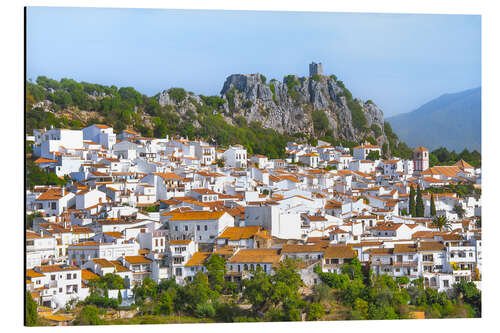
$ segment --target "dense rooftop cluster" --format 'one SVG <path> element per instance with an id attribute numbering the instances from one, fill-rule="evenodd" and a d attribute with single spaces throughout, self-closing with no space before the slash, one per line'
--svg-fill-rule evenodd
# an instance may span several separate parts
<path id="1" fill-rule="evenodd" d="M 237 145 L 227 147 L 179 138 L 145 138 L 129 129 L 116 134 L 110 126 L 97 124 L 79 130 L 57 129 L 37 129 L 26 140 L 32 141 L 33 161 L 40 169 L 57 177 L 61 185 L 34 185 L 26 190 L 26 204 L 29 224 L 26 233 L 27 289 L 38 304 L 53 309 L 60 309 L 77 300 L 84 300 L 91 295 L 92 282 L 110 274 L 118 276 L 124 281 L 123 287 L 109 290 L 109 296 L 126 305 L 134 302 L 134 286 L 141 286 L 145 280 L 159 283 L 169 279 L 182 286 L 207 273 L 207 262 L 215 256 L 224 259 L 224 280 L 237 284 L 253 278 L 257 269 L 271 276 L 285 259 L 295 260 L 304 286 L 310 288 L 321 283 L 326 273 L 341 274 L 344 264 L 358 261 L 375 276 L 386 275 L 395 279 L 406 277 L 410 281 L 421 281 L 424 287 L 446 292 L 461 280 L 474 281 L 480 289 L 481 271 L 481 170 L 461 160 L 453 165 L 429 167 L 429 151 L 422 146 L 414 150 L 412 160 L 381 159 L 381 147 L 365 143 L 351 149 L 319 141 L 317 146 L 288 142 L 284 159 L 271 159 L 263 155 L 249 155 L 244 147 Z M 459 187 L 468 191 L 452 192 Z"/>

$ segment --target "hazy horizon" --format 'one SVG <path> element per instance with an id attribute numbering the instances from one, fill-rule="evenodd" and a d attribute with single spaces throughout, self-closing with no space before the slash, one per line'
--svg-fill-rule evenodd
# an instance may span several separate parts
<path id="1" fill-rule="evenodd" d="M 309 62 L 322 62 L 325 75 L 334 74 L 346 84 L 355 97 L 373 100 L 383 111 L 385 117 L 412 111 L 425 103 L 446 93 L 453 93 L 481 86 L 481 16 L 475 15 L 372 14 L 302 12 L 134 9 L 40 7 L 27 7 L 27 79 L 43 75 L 56 79 L 64 77 L 105 85 L 130 86 L 149 96 L 172 87 L 181 87 L 197 94 L 218 95 L 227 76 L 240 73 L 262 73 L 269 80 L 273 78 L 280 80 L 289 73 L 307 77 Z"/>

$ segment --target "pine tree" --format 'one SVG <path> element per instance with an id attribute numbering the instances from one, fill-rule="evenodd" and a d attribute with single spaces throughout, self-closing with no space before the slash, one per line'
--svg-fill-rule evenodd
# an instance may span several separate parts
<path id="1" fill-rule="evenodd" d="M 422 197 L 422 193 L 420 187 L 417 187 L 417 195 L 415 207 L 416 212 L 415 216 L 418 217 L 424 217 L 424 206 Z"/>
<path id="2" fill-rule="evenodd" d="M 413 186 L 410 186 L 409 204 L 409 214 L 413 217 L 417 216 L 416 215 L 415 204 L 415 192 Z"/>
<path id="3" fill-rule="evenodd" d="M 431 216 L 435 216 L 436 214 L 436 209 L 435 205 L 434 198 L 433 194 L 431 194 L 430 211 Z"/>

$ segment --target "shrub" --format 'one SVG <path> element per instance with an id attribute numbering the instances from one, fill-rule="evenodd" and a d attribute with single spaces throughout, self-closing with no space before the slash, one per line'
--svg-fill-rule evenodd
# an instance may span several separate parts
<path id="1" fill-rule="evenodd" d="M 288 90 L 288 92 L 292 98 L 296 103 L 299 103 L 300 101 L 300 96 L 297 91 L 294 90 L 294 87 L 298 85 L 301 82 L 293 75 L 292 75 L 285 76 L 284 81 L 284 82 L 287 86 Z"/>
<path id="2" fill-rule="evenodd" d="M 272 93 L 272 97 L 274 102 L 276 103 L 275 87 L 275 85 L 274 84 L 270 84 L 270 86 L 269 86 Z"/>
<path id="3" fill-rule="evenodd" d="M 328 118 L 325 112 L 321 110 L 317 110 L 312 113 L 313 126 L 316 133 L 317 134 L 325 132 L 328 128 L 329 127 L 329 123 Z"/>
<path id="4" fill-rule="evenodd" d="M 218 96 L 206 96 L 200 95 L 200 97 L 204 102 L 207 105 L 212 108 L 217 109 L 223 106 L 226 101 Z"/>
<path id="5" fill-rule="evenodd" d="M 380 155 L 379 151 L 373 150 L 367 155 L 367 157 L 368 159 L 374 161 L 375 161 L 379 159 L 380 159 Z"/>
<path id="6" fill-rule="evenodd" d="M 375 136 L 375 138 L 379 138 L 382 134 L 382 131 L 379 125 L 375 124 L 372 124 L 371 127 L 370 127 L 373 132 Z"/>
<path id="7" fill-rule="evenodd" d="M 186 97 L 187 95 L 186 91 L 182 88 L 172 88 L 168 90 L 169 96 L 171 98 L 177 103 L 179 103 L 183 101 Z"/>
<path id="8" fill-rule="evenodd" d="M 101 325 L 105 322 L 99 317 L 99 312 L 98 308 L 92 305 L 88 305 L 83 308 L 75 319 L 73 323 L 75 325 Z"/>
<path id="9" fill-rule="evenodd" d="M 212 303 L 205 303 L 203 304 L 198 304 L 195 309 L 194 313 L 197 317 L 202 318 L 211 318 L 215 317 L 216 313 L 216 311 Z"/>
<path id="10" fill-rule="evenodd" d="M 92 305 L 94 305 L 101 308 L 110 308 L 117 309 L 119 305 L 119 303 L 117 299 L 111 299 L 107 297 L 103 296 L 99 296 L 95 294 L 92 294 L 85 299 L 85 304 Z"/>
<path id="11" fill-rule="evenodd" d="M 358 102 L 354 101 L 351 96 L 351 99 L 348 99 L 347 102 L 348 107 L 351 112 L 353 126 L 358 129 L 362 129 L 366 124 L 367 121 L 361 106 Z"/>
<path id="12" fill-rule="evenodd" d="M 402 276 L 397 278 L 396 279 L 396 283 L 399 285 L 406 285 L 410 283 L 410 281 L 408 277 L 406 276 Z"/>
<path id="13" fill-rule="evenodd" d="M 233 86 L 227 93 L 226 91 L 226 96 L 228 100 L 230 106 L 234 108 L 235 106 L 234 98 L 235 96 L 236 90 Z"/>

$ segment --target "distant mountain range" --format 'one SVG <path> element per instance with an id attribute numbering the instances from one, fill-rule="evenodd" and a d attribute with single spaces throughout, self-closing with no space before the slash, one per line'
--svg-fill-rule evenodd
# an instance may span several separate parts
<path id="1" fill-rule="evenodd" d="M 405 142 L 411 147 L 424 146 L 431 150 L 441 147 L 445 147 L 449 150 L 462 151 L 464 148 L 481 151 L 481 87 L 450 94 L 445 94 L 423 105 L 417 109 L 411 112 L 391 117 L 386 119 L 390 124 L 394 132 L 399 136 L 400 140 Z"/>

